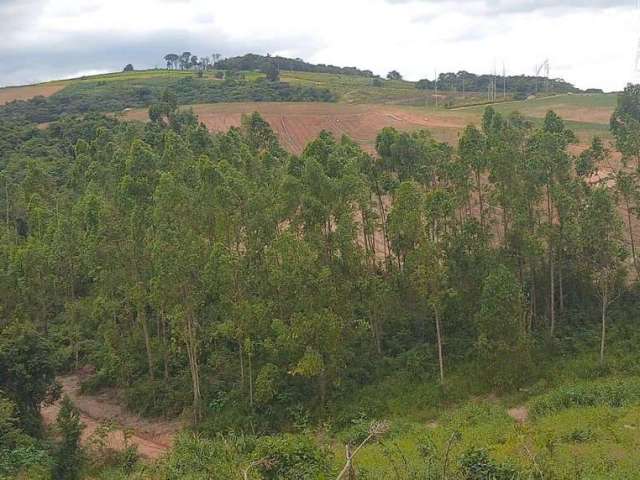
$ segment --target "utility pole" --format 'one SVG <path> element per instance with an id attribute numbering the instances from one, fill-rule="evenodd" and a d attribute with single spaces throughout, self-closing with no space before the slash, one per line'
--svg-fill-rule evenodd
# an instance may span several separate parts
<path id="1" fill-rule="evenodd" d="M 438 107 L 438 77 L 437 70 L 433 73 L 435 73 L 435 102 L 436 110 Z"/>
<path id="2" fill-rule="evenodd" d="M 503 100 L 506 100 L 506 68 L 504 62 L 503 63 Z"/>

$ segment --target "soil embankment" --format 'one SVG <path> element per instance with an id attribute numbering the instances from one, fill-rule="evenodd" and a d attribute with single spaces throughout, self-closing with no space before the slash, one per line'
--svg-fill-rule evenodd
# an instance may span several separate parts
<path id="1" fill-rule="evenodd" d="M 136 446 L 140 455 L 146 458 L 155 459 L 159 457 L 170 448 L 175 434 L 184 426 L 178 419 L 173 421 L 150 419 L 144 419 L 128 411 L 120 405 L 114 392 L 107 391 L 97 395 L 81 395 L 80 390 L 81 375 L 73 374 L 58 378 L 63 388 L 63 394 L 67 394 L 81 413 L 81 421 L 85 426 L 82 436 L 82 441 L 85 445 L 90 443 L 93 435 L 103 422 L 112 422 L 113 426 L 108 433 L 106 440 L 107 447 L 114 450 L 123 450 L 127 444 Z M 55 404 L 43 408 L 42 413 L 46 426 L 54 425 L 60 406 L 60 401 Z M 125 442 L 126 434 L 128 438 Z"/>

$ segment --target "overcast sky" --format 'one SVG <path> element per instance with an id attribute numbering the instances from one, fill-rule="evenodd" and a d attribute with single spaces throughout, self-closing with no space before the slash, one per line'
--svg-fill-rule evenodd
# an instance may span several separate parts
<path id="1" fill-rule="evenodd" d="M 230 56 L 249 52 L 300 57 L 308 61 L 371 69 L 380 74 L 396 68 L 408 79 L 432 78 L 435 72 L 466 70 L 479 73 L 502 70 L 503 62 L 509 74 L 532 74 L 536 65 L 548 58 L 551 64 L 551 76 L 564 78 L 580 87 L 598 87 L 610 90 L 619 89 L 632 80 L 637 44 L 640 37 L 640 16 L 635 9 L 637 0 L 220 0 L 0 0 L 0 85 L 22 84 L 84 74 L 120 70 L 128 62 L 138 69 L 162 66 L 164 53 L 188 51 L 198 55 L 210 55 L 215 52 Z"/>

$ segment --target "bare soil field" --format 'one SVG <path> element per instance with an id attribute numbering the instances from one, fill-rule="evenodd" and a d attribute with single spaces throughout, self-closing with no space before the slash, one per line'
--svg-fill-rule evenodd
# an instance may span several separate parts
<path id="1" fill-rule="evenodd" d="M 410 131 L 423 128 L 431 130 L 438 139 L 455 142 L 459 131 L 467 124 L 467 118 L 463 115 L 455 115 L 448 112 L 438 113 L 407 107 L 379 105 L 357 105 L 318 103 L 230 103 L 226 104 L 204 104 L 191 106 L 194 112 L 210 131 L 226 131 L 231 127 L 240 125 L 242 115 L 257 112 L 263 116 L 277 133 L 282 144 L 286 149 L 294 153 L 301 153 L 307 143 L 317 137 L 322 130 L 330 131 L 339 138 L 344 133 L 370 151 L 374 150 L 375 138 L 382 128 L 387 127 Z M 124 119 L 147 120 L 147 109 L 136 109 L 124 113 Z"/>
<path id="2" fill-rule="evenodd" d="M 91 444 L 92 437 L 103 422 L 112 422 L 113 426 L 106 439 L 107 447 L 113 450 L 123 450 L 127 444 L 136 446 L 139 454 L 146 458 L 155 459 L 159 457 L 170 448 L 175 434 L 184 426 L 178 419 L 169 421 L 144 419 L 124 409 L 120 404 L 114 393 L 108 391 L 98 395 L 80 395 L 80 388 L 81 377 L 78 373 L 58 378 L 63 388 L 63 393 L 67 395 L 79 410 L 81 415 L 80 419 L 85 426 L 82 436 L 82 444 L 87 445 Z M 50 427 L 55 423 L 60 407 L 60 401 L 55 404 L 42 408 L 42 413 L 45 424 Z M 129 439 L 125 442 L 125 431 Z"/>
<path id="3" fill-rule="evenodd" d="M 66 85 L 63 83 L 57 83 L 53 84 L 46 84 L 26 86 L 16 87 L 10 87 L 0 88 L 0 106 L 15 100 L 27 100 L 39 95 L 47 97 L 52 95 L 63 89 Z"/>

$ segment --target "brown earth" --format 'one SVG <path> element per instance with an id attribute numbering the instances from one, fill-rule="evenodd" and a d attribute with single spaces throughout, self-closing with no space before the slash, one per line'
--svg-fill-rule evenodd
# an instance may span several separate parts
<path id="1" fill-rule="evenodd" d="M 40 95 L 46 97 L 50 96 L 64 88 L 65 84 L 44 84 L 40 85 L 36 85 L 16 87 L 10 87 L 0 88 L 0 106 L 15 100 L 26 100 Z"/>
<path id="2" fill-rule="evenodd" d="M 80 418 L 85 427 L 82 436 L 82 444 L 90 445 L 98 428 L 105 422 L 111 422 L 113 426 L 106 439 L 107 448 L 120 451 L 128 445 L 135 445 L 140 455 L 145 458 L 154 459 L 159 457 L 171 447 L 174 435 L 184 427 L 183 422 L 176 420 L 156 420 L 144 419 L 124 409 L 120 404 L 115 392 L 109 391 L 96 395 L 80 395 L 81 374 L 73 374 L 57 378 L 63 388 L 63 393 L 68 395 L 80 412 Z M 45 425 L 50 426 L 54 424 L 60 408 L 60 400 L 53 405 L 42 407 L 42 413 Z M 125 431 L 128 435 L 129 440 L 125 441 Z"/>
<path id="3" fill-rule="evenodd" d="M 415 130 L 424 128 L 431 130 L 439 140 L 455 141 L 458 133 L 468 123 L 465 115 L 435 114 L 408 107 L 377 105 L 356 105 L 321 103 L 259 103 L 202 104 L 191 106 L 194 112 L 210 131 L 223 132 L 234 126 L 240 126 L 242 115 L 259 112 L 277 133 L 283 147 L 294 153 L 301 153 L 307 143 L 317 137 L 322 130 L 330 131 L 339 138 L 342 134 L 346 134 L 369 151 L 373 151 L 376 137 L 383 127 L 393 127 L 399 130 Z M 124 119 L 147 120 L 147 109 L 136 109 L 123 112 Z"/>

